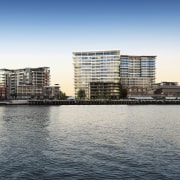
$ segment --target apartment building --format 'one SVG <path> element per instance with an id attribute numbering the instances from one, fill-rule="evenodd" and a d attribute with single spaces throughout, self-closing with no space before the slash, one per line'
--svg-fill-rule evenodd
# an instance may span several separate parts
<path id="1" fill-rule="evenodd" d="M 6 69 L 1 69 L 0 72 L 0 100 L 2 100 L 6 99 L 7 95 L 7 73 L 6 75 L 7 71 Z"/>
<path id="2" fill-rule="evenodd" d="M 127 89 L 129 95 L 146 95 L 149 89 L 152 88 L 152 84 L 156 83 L 155 82 L 155 62 L 156 56 L 137 56 L 121 55 L 120 58 L 120 81 L 123 87 Z"/>
<path id="3" fill-rule="evenodd" d="M 45 86 L 49 86 L 50 82 L 50 68 L 48 67 L 40 67 L 36 68 L 32 68 L 16 69 L 1 69 L 0 72 L 0 89 L 1 89 L 0 93 L 1 93 L 0 97 L 5 97 L 5 99 L 26 99 L 34 97 L 38 97 L 43 96 L 43 87 Z"/>
<path id="4" fill-rule="evenodd" d="M 160 82 L 162 83 L 157 83 L 153 85 L 153 92 L 154 90 L 153 94 L 156 98 L 156 96 L 159 97 L 180 97 L 180 87 L 177 82 Z"/>
<path id="5" fill-rule="evenodd" d="M 120 56 L 120 50 L 110 50 L 106 51 L 95 51 L 77 52 L 73 52 L 74 72 L 74 79 L 75 95 L 77 98 L 77 94 L 80 89 L 84 90 L 87 98 L 91 99 L 98 98 L 106 97 L 113 98 L 119 98 L 120 88 L 120 81 L 119 72 L 120 60 L 119 62 Z"/>
<path id="6" fill-rule="evenodd" d="M 140 56 L 120 55 L 120 50 L 109 50 L 107 51 L 99 51 L 77 52 L 73 52 L 74 72 L 74 78 L 75 96 L 77 96 L 77 92 L 81 89 L 85 90 L 86 96 L 90 99 L 94 99 L 102 97 L 107 98 L 118 98 L 121 92 L 121 88 L 127 89 L 129 95 L 146 95 L 149 90 L 155 82 L 155 64 L 156 56 Z"/>

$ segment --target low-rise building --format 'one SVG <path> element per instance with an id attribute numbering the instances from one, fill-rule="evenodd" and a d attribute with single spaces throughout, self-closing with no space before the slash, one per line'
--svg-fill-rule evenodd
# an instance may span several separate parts
<path id="1" fill-rule="evenodd" d="M 43 92 L 44 98 L 52 99 L 56 98 L 60 98 L 57 96 L 59 96 L 60 90 L 60 86 L 59 85 L 55 85 L 53 86 L 44 86 L 43 88 Z"/>
<path id="2" fill-rule="evenodd" d="M 160 83 L 154 84 L 153 86 L 154 94 L 155 96 L 170 97 L 180 97 L 180 87 L 177 82 L 162 82 Z"/>

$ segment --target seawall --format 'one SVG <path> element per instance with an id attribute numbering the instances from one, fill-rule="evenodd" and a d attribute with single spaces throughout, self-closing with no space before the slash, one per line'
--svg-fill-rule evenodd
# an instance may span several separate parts
<path id="1" fill-rule="evenodd" d="M 29 105 L 154 105 L 152 104 L 156 105 L 161 104 L 161 105 L 180 104 L 180 100 L 133 100 L 125 99 L 123 100 L 72 100 L 74 101 L 66 100 L 31 100 L 29 101 Z"/>
<path id="2" fill-rule="evenodd" d="M 126 99 L 123 99 L 119 100 L 27 100 L 21 101 L 23 100 L 9 101 L 0 101 L 0 105 L 180 105 L 180 99 L 176 100 L 138 100 Z"/>

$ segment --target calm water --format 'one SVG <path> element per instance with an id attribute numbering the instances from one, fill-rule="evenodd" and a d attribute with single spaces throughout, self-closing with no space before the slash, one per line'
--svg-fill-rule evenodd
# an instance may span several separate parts
<path id="1" fill-rule="evenodd" d="M 156 105 L 138 106 L 115 105 L 103 106 L 0 106 L 0 179 L 82 179 L 180 179 L 180 106 L 160 106 Z"/>

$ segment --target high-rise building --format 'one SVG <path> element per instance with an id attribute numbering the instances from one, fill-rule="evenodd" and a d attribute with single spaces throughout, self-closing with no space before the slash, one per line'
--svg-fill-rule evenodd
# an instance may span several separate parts
<path id="1" fill-rule="evenodd" d="M 153 86 L 151 85 L 155 83 L 155 62 L 156 56 L 137 56 L 121 55 L 120 60 L 120 80 L 123 87 L 128 88 L 150 88 Z"/>
<path id="2" fill-rule="evenodd" d="M 32 97 L 38 97 L 43 95 L 43 87 L 45 86 L 49 86 L 50 82 L 50 71 L 49 67 L 39 67 L 38 68 L 34 68 L 14 69 L 1 69 L 0 72 L 0 88 L 2 91 L 0 96 L 6 97 L 4 98 L 6 99 L 26 99 Z"/>
<path id="3" fill-rule="evenodd" d="M 119 68 L 120 62 L 120 50 L 109 50 L 107 51 L 99 51 L 77 52 L 73 52 L 74 70 L 74 78 L 75 96 L 77 96 L 79 90 L 84 90 L 87 98 L 91 99 L 96 98 L 105 98 L 103 97 L 112 98 L 119 98 L 120 88 Z"/>
<path id="4" fill-rule="evenodd" d="M 75 97 L 80 89 L 85 90 L 86 97 L 91 99 L 96 98 L 119 98 L 121 91 L 121 87 L 128 90 L 128 94 L 138 94 L 145 95 L 155 82 L 155 62 L 156 56 L 138 56 L 120 55 L 120 50 L 111 50 L 107 51 L 100 51 L 78 52 L 73 52 L 74 68 L 74 77 Z"/>

